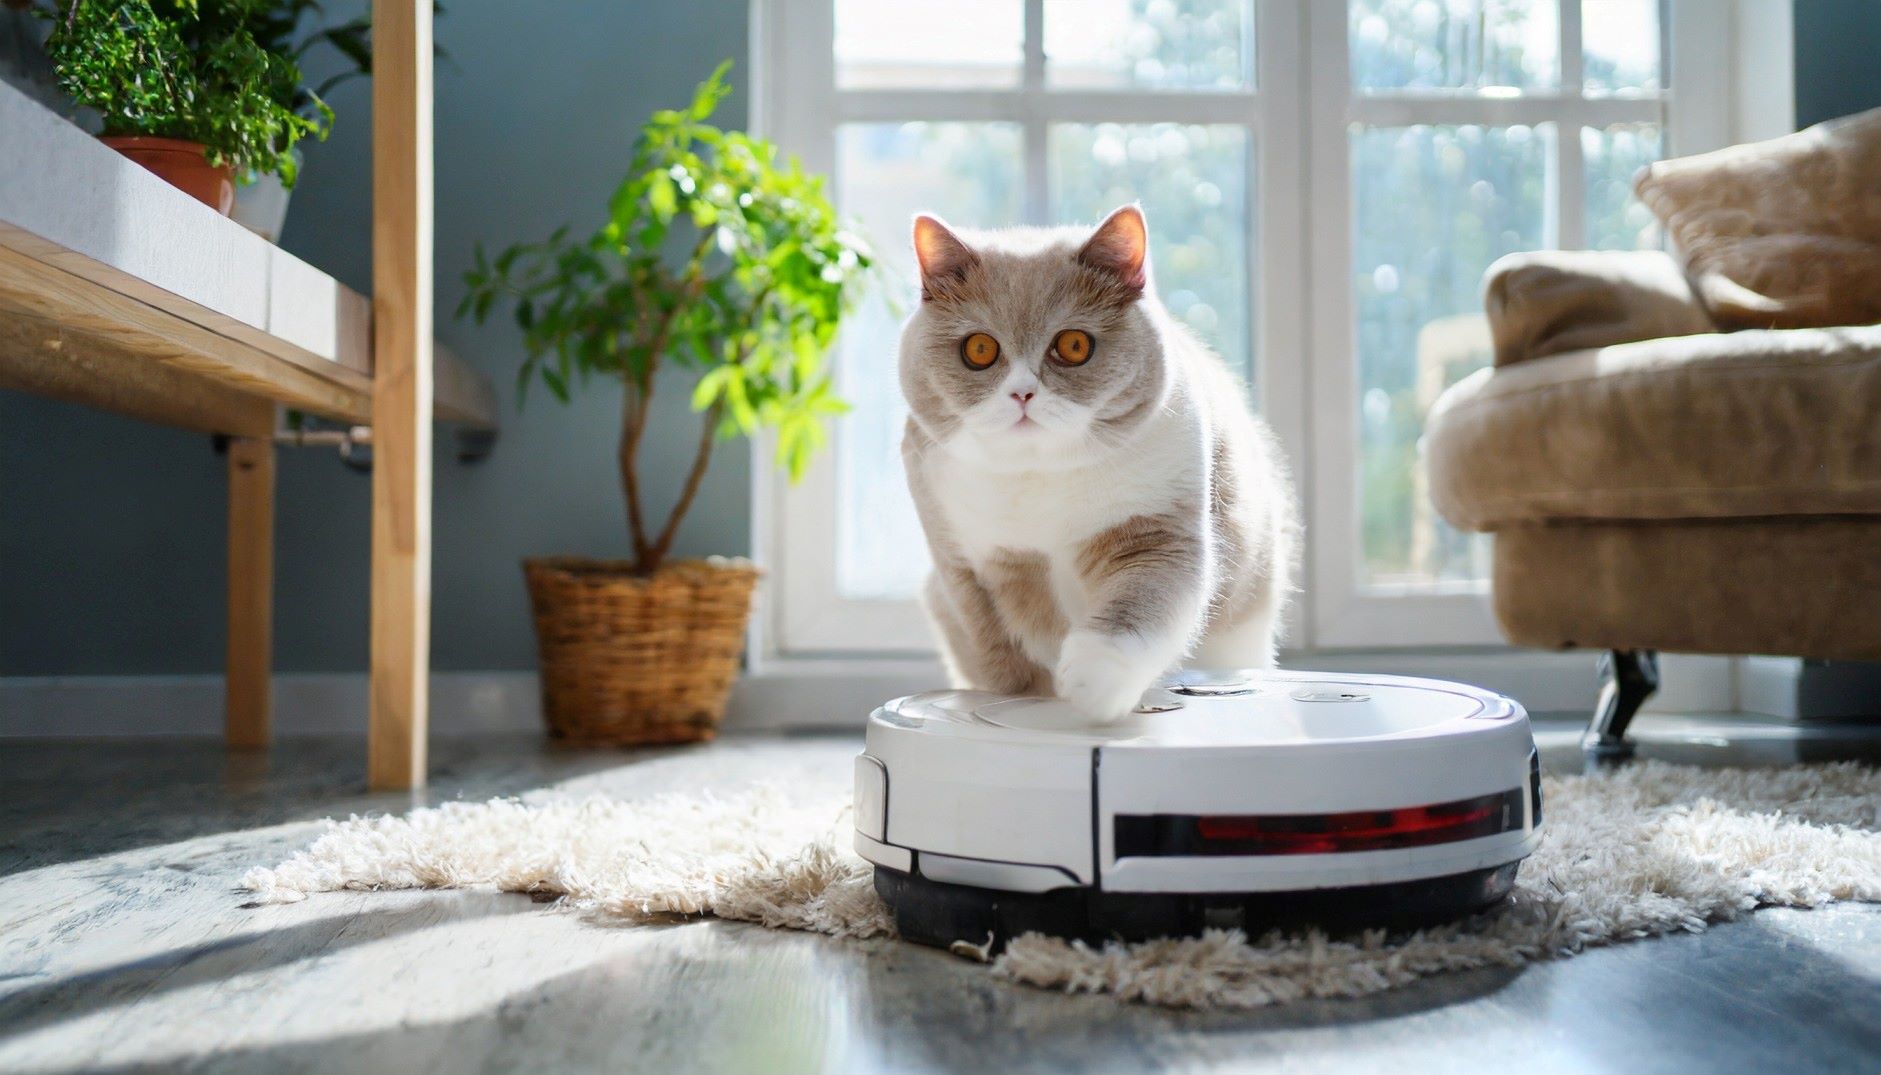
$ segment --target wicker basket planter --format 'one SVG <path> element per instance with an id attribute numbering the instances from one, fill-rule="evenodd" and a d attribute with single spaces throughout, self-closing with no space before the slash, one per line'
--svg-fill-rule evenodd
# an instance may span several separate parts
<path id="1" fill-rule="evenodd" d="M 538 641 L 544 717 L 551 737 L 578 743 L 625 745 L 704 741 L 715 735 L 739 667 L 758 568 L 744 560 L 672 561 L 650 577 L 634 577 L 627 563 L 560 557 L 525 560 L 523 566 L 533 606 Z"/>

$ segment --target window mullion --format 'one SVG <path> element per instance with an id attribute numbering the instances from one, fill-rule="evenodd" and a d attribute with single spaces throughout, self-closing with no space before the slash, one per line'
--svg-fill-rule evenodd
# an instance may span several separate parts
<path id="1" fill-rule="evenodd" d="M 1579 96 L 1583 94 L 1584 73 L 1581 8 L 1580 0 L 1558 0 L 1558 14 L 1561 92 L 1563 96 Z"/>
<path id="2" fill-rule="evenodd" d="M 1025 222 L 1033 224 L 1049 224 L 1052 207 L 1049 205 L 1047 123 L 1038 109 L 1028 108 L 1022 129 L 1025 179 L 1022 212 Z"/>
<path id="3" fill-rule="evenodd" d="M 897 122 L 904 121 L 1013 122 L 1035 114 L 1047 123 L 1127 123 L 1242 124 L 1259 104 L 1259 96 L 1251 93 L 1176 93 L 1161 91 L 1098 91 L 1064 90 L 1034 93 L 1021 89 L 940 91 L 922 90 L 837 90 L 835 107 L 837 122 Z M 1629 109 L 1623 119 L 1651 120 L 1657 115 L 1646 101 L 1622 101 Z"/>
<path id="4" fill-rule="evenodd" d="M 1023 69 L 1023 84 L 1026 91 L 1035 92 L 1044 89 L 1045 69 L 1044 32 L 1044 0 L 1025 0 L 1024 14 Z"/>
<path id="5" fill-rule="evenodd" d="M 1024 17 L 1024 69 L 1021 107 L 1024 166 L 1023 218 L 1027 223 L 1044 224 L 1050 220 L 1048 169 L 1048 128 L 1042 104 L 1045 91 L 1044 0 L 1025 0 Z"/>
<path id="6" fill-rule="evenodd" d="M 1646 97 L 1617 97 L 1590 99 L 1549 94 L 1502 98 L 1461 95 L 1368 94 L 1351 97 L 1348 118 L 1367 127 L 1397 127 L 1424 124 L 1504 126 L 1541 124 L 1572 116 L 1576 121 L 1596 126 L 1624 123 L 1659 123 L 1665 110 L 1662 99 Z"/>
<path id="7" fill-rule="evenodd" d="M 1555 243 L 1561 249 L 1580 249 L 1586 245 L 1585 194 L 1585 171 L 1582 146 L 1582 109 L 1578 107 L 1579 98 L 1585 93 L 1582 33 L 1582 6 L 1579 0 L 1558 0 L 1561 95 L 1570 105 L 1563 109 L 1556 123 L 1555 151 L 1552 155 L 1555 231 Z"/>

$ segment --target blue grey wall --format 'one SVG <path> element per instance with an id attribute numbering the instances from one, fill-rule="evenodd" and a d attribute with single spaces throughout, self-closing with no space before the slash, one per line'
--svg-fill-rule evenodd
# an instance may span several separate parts
<path id="1" fill-rule="evenodd" d="M 1794 55 L 1796 82 L 1795 101 L 1798 127 L 1806 126 L 1823 120 L 1881 106 L 1881 0 L 1794 0 Z"/>
<path id="2" fill-rule="evenodd" d="M 507 322 L 479 328 L 450 320 L 473 242 L 497 245 L 542 236 L 562 222 L 595 225 L 623 167 L 637 122 L 654 109 L 678 105 L 721 58 L 747 65 L 747 0 L 696 0 L 683 4 L 564 0 L 520 16 L 518 6 L 485 2 L 449 4 L 436 34 L 451 56 L 436 78 L 438 335 L 498 383 L 506 426 L 494 457 L 473 467 L 456 463 L 440 439 L 435 496 L 434 665 L 443 670 L 532 668 L 533 644 L 517 560 L 533 553 L 620 555 L 625 545 L 623 511 L 613 459 L 620 395 L 609 385 L 565 407 L 538 391 L 519 415 L 512 400 L 518 336 Z M 0 675 L 213 672 L 222 663 L 224 472 L 207 439 L 0 391 Z M 344 469 L 330 451 L 283 451 L 278 487 L 277 668 L 288 671 L 358 670 L 366 664 L 369 478 Z M 329 142 L 311 147 L 282 245 L 362 292 L 370 290 L 369 85 L 356 80 L 332 95 L 340 120 Z M 723 446 L 678 543 L 681 554 L 740 553 L 749 550 L 747 455 L 740 445 Z M 683 387 L 677 385 L 648 440 L 650 496 L 669 502 L 694 439 Z M 719 115 L 728 126 L 746 122 L 743 83 Z M 361 4 L 328 5 L 342 19 Z"/>

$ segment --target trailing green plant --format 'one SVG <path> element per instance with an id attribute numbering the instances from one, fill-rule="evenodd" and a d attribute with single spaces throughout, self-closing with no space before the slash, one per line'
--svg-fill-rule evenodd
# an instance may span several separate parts
<path id="1" fill-rule="evenodd" d="M 775 429 L 778 461 L 795 480 L 826 439 L 825 422 L 848 409 L 833 391 L 825 357 L 842 318 L 858 298 L 873 259 L 865 243 L 843 226 L 825 194 L 823 182 L 766 140 L 706 123 L 727 92 L 728 60 L 700 85 L 686 109 L 656 111 L 640 130 L 627 175 L 610 198 L 607 221 L 591 236 L 571 239 L 566 225 L 541 242 L 511 246 L 489 260 L 478 246 L 459 313 L 483 322 L 497 302 L 510 304 L 526 353 L 518 374 L 519 400 L 537 379 L 561 401 L 599 376 L 625 385 L 618 459 L 637 573 L 650 574 L 660 566 L 705 474 L 715 441 Z M 679 498 L 666 522 L 654 532 L 644 512 L 638 468 L 655 386 L 668 366 L 697 372 L 690 403 L 701 416 L 699 439 Z"/>
<path id="2" fill-rule="evenodd" d="M 302 94 L 305 80 L 295 59 L 265 46 L 254 34 L 258 22 L 278 10 L 278 0 L 62 0 L 51 16 L 56 21 L 46 44 L 62 89 L 79 104 L 98 112 L 106 135 L 154 135 L 203 143 L 210 161 L 244 171 L 276 174 L 291 188 L 298 172 L 292 147 L 305 137 L 325 139 L 334 113 L 315 93 Z"/>

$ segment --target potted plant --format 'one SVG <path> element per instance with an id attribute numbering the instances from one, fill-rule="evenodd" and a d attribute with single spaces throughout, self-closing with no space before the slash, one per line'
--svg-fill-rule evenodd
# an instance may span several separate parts
<path id="1" fill-rule="evenodd" d="M 324 138 L 332 122 L 332 111 L 314 96 L 302 110 L 286 104 L 303 80 L 294 61 L 261 45 L 253 31 L 256 18 L 274 7 L 275 0 L 68 0 L 50 14 L 56 22 L 46 44 L 62 89 L 78 104 L 95 110 L 102 119 L 102 141 L 221 213 L 229 213 L 236 171 L 274 173 L 290 188 L 297 173 L 294 145 L 306 136 Z"/>
<path id="2" fill-rule="evenodd" d="M 843 228 L 818 178 L 764 140 L 706 123 L 726 93 L 727 62 L 702 83 L 686 109 L 656 111 L 639 132 L 628 174 L 609 200 L 607 219 L 593 235 L 575 239 L 564 226 L 543 242 L 513 246 L 488 260 L 479 247 L 459 312 L 482 322 L 499 301 L 512 308 L 526 351 L 518 376 L 519 397 L 538 379 L 558 400 L 601 379 L 624 387 L 618 459 L 632 558 L 610 562 L 564 557 L 524 560 L 539 641 L 545 717 L 552 735 L 572 740 L 640 743 L 702 740 L 713 736 L 738 667 L 757 569 L 746 560 L 669 560 L 675 537 L 707 471 L 715 441 L 774 429 L 779 462 L 796 478 L 825 438 L 824 422 L 847 408 L 833 393 L 824 358 L 840 320 L 856 301 L 872 259 L 864 243 Z M 666 520 L 655 525 L 643 501 L 640 452 L 657 386 L 671 384 L 683 370 L 694 375 L 690 398 L 701 424 L 681 493 Z"/>
<path id="3" fill-rule="evenodd" d="M 307 54 L 321 44 L 331 48 L 345 61 L 341 69 L 314 88 L 297 79 L 275 85 L 277 103 L 310 120 L 325 115 L 325 100 L 336 87 L 357 78 L 370 76 L 372 68 L 370 11 L 339 24 L 302 32 L 310 17 L 323 14 L 319 0 L 274 0 L 254 6 L 248 27 L 260 45 L 299 70 Z M 237 176 L 232 218 L 272 242 L 278 241 L 284 225 L 292 188 L 277 171 L 251 169 Z M 440 59 L 449 59 L 442 48 L 433 49 Z M 443 15 L 442 5 L 433 4 L 434 15 Z M 290 150 L 298 170 L 299 149 Z"/>
<path id="4" fill-rule="evenodd" d="M 277 83 L 273 88 L 276 103 L 302 117 L 318 118 L 326 107 L 324 100 L 335 86 L 370 72 L 370 14 L 359 16 L 340 25 L 319 29 L 295 40 L 306 17 L 321 12 L 318 0 L 278 0 L 255 7 L 248 26 L 260 46 L 299 69 L 305 54 L 316 45 L 326 42 L 346 60 L 346 67 L 314 89 L 298 78 Z M 238 174 L 231 218 L 271 242 L 277 242 L 284 226 L 292 189 L 277 170 L 250 169 Z M 298 147 L 289 150 L 294 159 L 296 179 L 302 161 Z"/>

